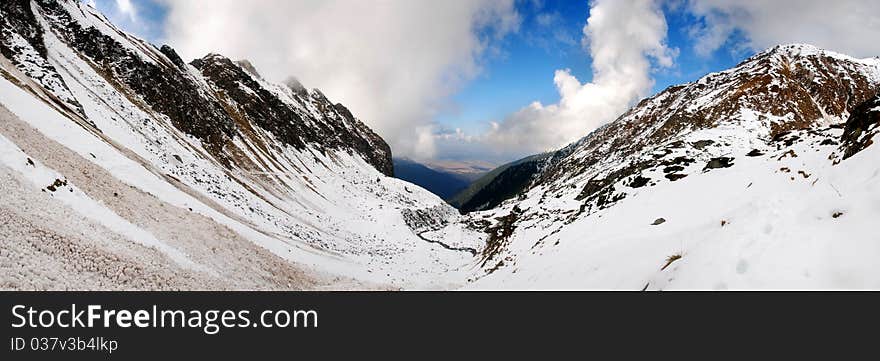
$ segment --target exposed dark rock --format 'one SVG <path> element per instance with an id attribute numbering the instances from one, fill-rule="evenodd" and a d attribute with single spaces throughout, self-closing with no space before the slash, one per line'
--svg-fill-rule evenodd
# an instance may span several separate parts
<path id="1" fill-rule="evenodd" d="M 693 145 L 694 148 L 702 150 L 702 149 L 715 143 L 714 141 L 710 140 L 699 140 L 701 141 L 694 142 Z"/>
<path id="2" fill-rule="evenodd" d="M 165 56 L 169 58 L 176 67 L 181 70 L 185 70 L 186 64 L 180 57 L 174 49 L 167 45 L 162 45 L 159 49 Z"/>
<path id="3" fill-rule="evenodd" d="M 0 4 L 0 54 L 8 59 L 29 77 L 48 89 L 53 89 L 59 98 L 53 100 L 63 107 L 70 109 L 72 112 L 84 117 L 85 113 L 81 105 L 70 93 L 69 89 L 60 76 L 55 68 L 47 59 L 47 50 L 44 43 L 42 28 L 31 9 L 31 0 L 2 0 Z M 40 56 L 35 58 L 26 54 L 35 52 Z M 24 67 L 20 66 L 27 61 L 31 66 Z M 24 39 L 24 43 L 17 41 L 17 37 Z"/>
<path id="4" fill-rule="evenodd" d="M 635 188 L 640 188 L 648 184 L 651 180 L 650 178 L 644 177 L 640 175 L 634 178 L 630 184 L 630 187 Z"/>
<path id="5" fill-rule="evenodd" d="M 67 180 L 56 179 L 53 183 L 46 187 L 46 189 L 52 192 L 58 191 L 57 190 L 57 189 L 62 187 L 67 186 L 68 183 Z"/>
<path id="6" fill-rule="evenodd" d="M 694 159 L 683 156 L 679 156 L 670 160 L 666 160 L 660 163 L 661 165 L 668 166 L 674 166 L 676 165 L 687 166 L 695 162 L 695 160 Z"/>
<path id="7" fill-rule="evenodd" d="M 661 267 L 661 271 L 666 269 L 667 268 L 674 262 L 682 258 L 682 254 L 675 254 L 668 257 L 667 258 L 665 264 Z"/>
<path id="8" fill-rule="evenodd" d="M 655 220 L 651 225 L 659 225 L 664 223 L 667 221 L 663 218 L 659 218 Z"/>
<path id="9" fill-rule="evenodd" d="M 489 236 L 486 244 L 481 253 L 481 267 L 485 265 L 496 258 L 509 242 L 510 238 L 517 227 L 516 223 L 523 211 L 515 207 L 508 215 L 497 218 L 497 222 L 494 226 L 490 227 L 486 230 Z M 500 263 L 496 268 L 501 265 Z"/>
<path id="10" fill-rule="evenodd" d="M 797 158 L 798 156 L 796 152 L 792 149 L 789 149 L 789 150 L 780 155 L 777 159 L 778 160 L 784 159 L 784 158 L 788 157 L 793 158 Z"/>
<path id="11" fill-rule="evenodd" d="M 598 209 L 604 209 L 627 197 L 625 193 L 615 193 L 616 189 L 614 185 L 610 185 L 601 192 L 591 199 L 586 202 L 588 203 L 592 201 Z"/>
<path id="12" fill-rule="evenodd" d="M 46 57 L 47 53 L 43 40 L 42 32 L 40 26 L 30 8 L 30 0 L 3 0 L 0 4 L 0 22 L 2 22 L 2 32 L 3 40 L 0 44 L 0 51 L 8 59 L 14 60 L 18 54 L 18 50 L 11 47 L 11 37 L 13 31 L 24 38 L 37 52 L 42 57 Z"/>
<path id="13" fill-rule="evenodd" d="M 594 179 L 596 178 L 589 180 L 578 196 L 574 199 L 579 200 L 579 201 L 590 197 L 596 194 L 602 190 L 606 187 L 612 183 L 605 179 Z"/>
<path id="14" fill-rule="evenodd" d="M 672 173 L 676 172 L 683 171 L 685 168 L 681 166 L 668 166 L 670 167 L 665 167 L 663 170 L 664 173 Z"/>
<path id="15" fill-rule="evenodd" d="M 668 179 L 672 181 L 676 181 L 683 178 L 687 177 L 687 174 L 671 173 L 672 174 L 667 174 L 664 176 Z"/>
<path id="16" fill-rule="evenodd" d="M 873 137 L 877 133 L 880 122 L 880 94 L 878 96 L 861 104 L 853 110 L 845 125 L 842 137 L 842 143 L 841 147 L 844 153 L 844 159 L 849 158 L 873 144 Z"/>
<path id="17" fill-rule="evenodd" d="M 733 162 L 734 158 L 730 157 L 715 157 L 708 162 L 704 168 L 704 172 L 705 171 L 713 169 L 726 168 L 733 166 Z"/>
<path id="18" fill-rule="evenodd" d="M 755 157 L 763 155 L 764 153 L 757 149 L 754 149 L 745 155 L 751 157 Z"/>

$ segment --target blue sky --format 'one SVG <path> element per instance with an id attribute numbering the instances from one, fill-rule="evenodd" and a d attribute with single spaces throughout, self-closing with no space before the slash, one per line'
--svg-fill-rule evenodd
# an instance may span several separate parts
<path id="1" fill-rule="evenodd" d="M 94 2 L 94 6 L 100 10 L 111 19 L 113 23 L 127 31 L 156 43 L 162 42 L 165 37 L 165 20 L 168 10 L 167 6 L 157 1 L 149 0 L 82 0 L 86 3 Z M 132 11 L 126 11 L 126 2 L 130 3 L 134 10 Z"/>
<path id="2" fill-rule="evenodd" d="M 559 101 L 559 95 L 552 81 L 553 74 L 557 69 L 568 68 L 583 81 L 591 78 L 589 54 L 581 46 L 582 30 L 590 9 L 585 1 L 554 2 L 538 7 L 531 1 L 519 1 L 516 6 L 522 21 L 519 31 L 509 35 L 498 44 L 499 52 L 487 55 L 480 74 L 452 97 L 457 107 L 437 117 L 438 122 L 451 128 L 461 128 L 472 133 L 480 131 L 487 119 L 499 119 L 533 101 L 549 104 Z"/>
<path id="3" fill-rule="evenodd" d="M 522 18 L 521 29 L 504 39 L 500 45 L 500 54 L 491 54 L 486 57 L 482 73 L 453 97 L 457 107 L 437 118 L 438 122 L 451 128 L 461 128 L 471 133 L 482 131 L 487 119 L 500 119 L 535 100 L 545 104 L 554 104 L 560 100 L 560 95 L 551 78 L 557 69 L 567 69 L 582 82 L 592 81 L 591 64 L 592 60 L 589 53 L 582 44 L 583 28 L 589 15 L 588 1 L 546 1 L 537 6 L 531 1 L 518 1 L 516 7 Z M 678 49 L 679 53 L 674 67 L 667 69 L 656 69 L 654 76 L 655 82 L 653 94 L 669 86 L 693 81 L 708 73 L 729 68 L 753 54 L 733 46 L 740 42 L 735 38 L 709 56 L 697 55 L 691 45 L 693 40 L 688 30 L 699 20 L 687 12 L 666 7 L 664 11 L 669 28 L 667 41 L 670 47 Z M 552 21 L 546 21 L 548 13 Z"/>
<path id="4" fill-rule="evenodd" d="M 414 2 L 278 1 L 244 2 L 236 0 L 215 0 L 208 2 L 156 0 L 94 0 L 97 7 L 123 28 L 156 43 L 170 42 L 185 57 L 200 56 L 209 51 L 252 60 L 265 75 L 299 77 L 307 86 L 321 88 L 329 97 L 344 103 L 388 141 L 396 155 L 427 158 L 464 160 L 469 157 L 497 163 L 560 146 L 581 136 L 615 117 L 604 113 L 599 121 L 581 120 L 604 109 L 575 107 L 560 111 L 530 109 L 533 101 L 550 108 L 562 102 L 558 70 L 569 69 L 561 78 L 575 84 L 568 96 L 615 94 L 626 102 L 605 107 L 618 113 L 637 100 L 629 89 L 593 79 L 593 61 L 583 35 L 592 8 L 601 6 L 615 17 L 615 23 L 601 25 L 603 33 L 623 44 L 609 44 L 621 61 L 635 61 L 626 47 L 637 49 L 651 64 L 646 81 L 636 74 L 637 96 L 649 96 L 671 85 L 693 81 L 708 73 L 730 68 L 755 52 L 780 43 L 805 42 L 859 56 L 878 55 L 878 46 L 859 40 L 866 34 L 880 34 L 880 2 L 873 0 L 841 0 L 865 11 L 854 14 L 848 6 L 829 7 L 821 0 L 734 1 L 718 0 L 636 0 L 621 2 L 610 0 L 476 0 L 461 2 Z M 464 80 L 447 91 L 443 75 L 446 68 L 457 69 Z M 657 26 L 639 29 L 641 20 L 659 17 L 665 32 L 657 43 Z M 514 17 L 519 25 L 497 37 L 493 36 Z M 670 56 L 671 66 L 661 66 L 654 50 Z M 488 13 L 493 15 L 492 26 L 474 26 Z M 614 73 L 615 60 L 600 65 Z M 483 49 L 469 41 L 475 38 L 485 41 Z M 472 47 L 464 53 L 455 48 L 459 44 Z M 585 88 L 599 83 L 598 94 Z M 566 117 L 573 110 L 584 116 Z M 492 134 L 499 127 L 510 131 Z M 631 31 L 648 31 L 635 37 Z M 370 23 L 371 16 L 382 21 Z"/>

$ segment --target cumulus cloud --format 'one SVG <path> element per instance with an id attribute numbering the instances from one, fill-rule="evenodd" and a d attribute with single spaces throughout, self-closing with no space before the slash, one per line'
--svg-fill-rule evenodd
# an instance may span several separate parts
<path id="1" fill-rule="evenodd" d="M 317 1 L 257 0 L 217 0 L 206 3 L 187 0 L 164 0 L 169 10 L 166 26 L 167 40 L 187 58 L 201 57 L 210 52 L 218 52 L 233 58 L 249 58 L 267 78 L 278 80 L 294 75 L 307 86 L 319 88 L 333 100 L 343 103 L 387 140 L 396 154 L 424 158 L 432 156 L 435 149 L 433 116 L 445 106 L 449 95 L 480 72 L 481 60 L 497 40 L 518 28 L 519 19 L 512 0 L 411 1 L 407 0 L 375 1 L 339 0 Z"/>
<path id="2" fill-rule="evenodd" d="M 603 124 L 613 120 L 650 91 L 653 85 L 651 73 L 654 66 L 671 67 L 677 52 L 666 45 L 667 25 L 659 2 L 652 0 L 619 1 L 613 0 L 596 0 L 591 3 L 590 15 L 583 30 L 583 44 L 591 53 L 593 80 L 584 84 L 567 69 L 556 71 L 553 80 L 561 98 L 558 104 L 545 105 L 539 102 L 535 102 L 509 116 L 502 121 L 494 123 L 482 140 L 491 146 L 520 154 L 540 152 L 555 149 L 582 137 Z"/>
<path id="3" fill-rule="evenodd" d="M 708 55 L 726 44 L 734 34 L 739 33 L 745 38 L 743 44 L 734 44 L 735 47 L 743 47 L 753 50 L 761 50 L 782 43 L 806 43 L 860 57 L 880 56 L 880 42 L 869 40 L 880 38 L 880 1 L 874 0 L 784 0 L 765 1 L 761 0 L 688 0 L 685 8 L 703 21 L 691 31 L 696 40 L 694 48 L 698 54 Z"/>

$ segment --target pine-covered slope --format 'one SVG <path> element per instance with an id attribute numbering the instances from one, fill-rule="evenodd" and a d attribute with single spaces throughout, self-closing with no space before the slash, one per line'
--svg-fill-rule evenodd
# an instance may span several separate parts
<path id="1" fill-rule="evenodd" d="M 551 155 L 550 152 L 531 156 L 499 166 L 473 182 L 466 188 L 452 198 L 450 204 L 458 207 L 460 211 L 464 213 L 494 208 L 504 201 L 516 196 L 527 187 L 542 168 L 545 162 Z"/>
<path id="2" fill-rule="evenodd" d="M 60 227 L 61 235 L 31 242 L 6 242 L 2 258 L 20 263 L 21 269 L 2 270 L 3 288 L 204 288 L 435 287 L 465 280 L 456 270 L 473 262 L 470 253 L 452 250 L 439 243 L 427 241 L 423 233 L 440 224 L 458 224 L 456 211 L 425 190 L 390 177 L 393 170 L 389 146 L 341 104 L 334 104 L 318 90 L 307 90 L 295 83 L 275 84 L 263 79 L 251 65 L 212 54 L 187 64 L 168 46 L 156 47 L 115 27 L 98 11 L 77 1 L 13 0 L 0 3 L 0 103 L 3 117 L 0 140 L 4 152 L 0 172 L 16 190 L 3 195 L 11 201 L 0 206 L 0 213 L 17 220 L 0 226 L 6 233 L 19 234 L 26 223 L 42 232 L 54 232 L 58 222 L 39 221 L 54 212 L 71 219 Z M 125 272 L 101 275 L 99 284 L 92 282 L 103 269 L 131 269 L 154 271 L 158 282 Z M 480 235 L 461 226 L 462 242 L 479 243 Z M 100 254 L 101 264 L 83 269 L 90 254 Z M 12 207 L 22 199 L 30 199 L 41 207 Z M 53 247 L 82 249 L 74 255 L 52 251 Z"/>

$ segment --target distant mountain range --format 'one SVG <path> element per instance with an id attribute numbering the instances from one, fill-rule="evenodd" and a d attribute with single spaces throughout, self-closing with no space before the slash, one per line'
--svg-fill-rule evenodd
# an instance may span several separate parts
<path id="1" fill-rule="evenodd" d="M 531 156 L 492 168 L 488 163 L 439 161 L 422 163 L 406 158 L 393 158 L 395 177 L 416 184 L 437 195 L 464 213 L 494 208 L 506 200 L 514 197 L 528 185 L 541 168 L 541 164 L 553 155 L 551 152 Z"/>
<path id="2" fill-rule="evenodd" d="M 430 160 L 422 162 L 425 165 L 430 168 L 441 172 L 453 174 L 461 178 L 466 179 L 470 182 L 474 181 L 496 168 L 498 164 L 484 161 L 474 160 Z"/>
<path id="3" fill-rule="evenodd" d="M 445 200 L 448 200 L 466 188 L 467 188 L 471 181 L 466 174 L 458 173 L 434 169 L 423 164 L 407 158 L 393 158 L 394 171 L 395 177 L 420 186 L 433 193 Z"/>

